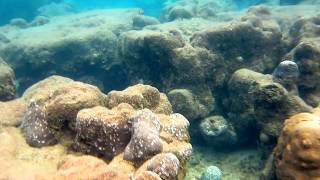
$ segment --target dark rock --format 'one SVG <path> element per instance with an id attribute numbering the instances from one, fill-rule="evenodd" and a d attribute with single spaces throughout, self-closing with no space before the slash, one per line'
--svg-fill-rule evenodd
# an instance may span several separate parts
<path id="1" fill-rule="evenodd" d="M 137 163 L 141 162 L 141 161 L 149 158 L 156 154 L 160 153 L 163 149 L 163 145 L 161 140 L 159 136 L 160 136 L 161 125 L 157 116 L 149 110 L 145 108 L 145 110 L 138 111 L 132 119 L 132 136 L 130 141 L 125 150 L 124 155 L 124 159 L 130 161 Z"/>
<path id="2" fill-rule="evenodd" d="M 138 15 L 133 18 L 133 27 L 137 29 L 141 29 L 146 26 L 151 25 L 153 25 L 160 24 L 159 20 L 153 17 L 141 15 Z"/>
<path id="3" fill-rule="evenodd" d="M 131 137 L 131 122 L 129 119 L 130 115 L 133 114 L 134 110 L 130 105 L 126 104 L 121 104 L 111 110 L 100 106 L 89 109 L 84 109 L 79 112 L 77 116 L 76 129 L 77 134 L 74 147 L 77 151 L 81 151 L 87 153 L 99 156 L 102 156 L 107 159 L 111 159 L 123 151 L 129 142 Z"/>
<path id="4" fill-rule="evenodd" d="M 21 126 L 23 134 L 27 142 L 30 146 L 36 147 L 40 147 L 55 144 L 57 141 L 56 136 L 57 134 L 55 130 L 50 127 L 47 121 L 46 111 L 45 111 L 44 107 L 39 106 L 36 101 L 31 101 L 28 107 L 24 118 L 23 118 Z"/>

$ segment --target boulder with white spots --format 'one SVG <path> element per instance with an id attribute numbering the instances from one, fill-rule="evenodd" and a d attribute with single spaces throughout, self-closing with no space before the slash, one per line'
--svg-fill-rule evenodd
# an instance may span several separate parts
<path id="1" fill-rule="evenodd" d="M 137 163 L 159 153 L 163 150 L 163 146 L 162 142 L 160 138 L 161 125 L 158 117 L 151 111 L 147 109 L 138 111 L 132 119 L 133 126 L 132 129 L 132 136 L 130 141 L 125 150 L 124 155 L 124 159 L 130 161 Z"/>

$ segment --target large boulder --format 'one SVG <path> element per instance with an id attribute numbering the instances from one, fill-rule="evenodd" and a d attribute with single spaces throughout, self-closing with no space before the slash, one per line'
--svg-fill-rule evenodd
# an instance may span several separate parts
<path id="1" fill-rule="evenodd" d="M 49 144 L 46 141 L 50 142 L 61 134 L 61 129 L 66 127 L 74 132 L 76 121 L 77 113 L 83 109 L 106 104 L 106 96 L 97 88 L 91 85 L 74 81 L 70 79 L 57 76 L 52 76 L 32 86 L 21 96 L 30 104 L 26 114 L 22 121 L 26 138 L 32 140 L 28 142 L 32 142 L 34 137 L 42 138 L 43 143 L 38 144 L 30 143 L 38 147 Z M 45 134 L 40 130 L 41 128 L 46 130 Z M 38 131 L 31 130 L 34 128 L 39 129 Z M 40 129 L 35 126 L 36 125 L 41 126 Z M 48 137 L 49 133 L 51 138 Z"/>
<path id="2" fill-rule="evenodd" d="M 194 34 L 191 41 L 194 46 L 205 48 L 216 54 L 221 55 L 224 59 L 222 63 L 222 68 L 219 69 L 217 73 L 220 79 L 222 75 L 224 82 L 230 78 L 230 74 L 236 70 L 242 68 L 247 68 L 259 72 L 271 72 L 278 63 L 284 53 L 283 50 L 282 34 L 279 26 L 277 22 L 271 18 L 270 11 L 267 9 L 250 9 L 245 15 L 230 22 L 203 30 Z"/>
<path id="3" fill-rule="evenodd" d="M 15 79 L 15 75 L 13 71 L 9 66 L 4 60 L 0 58 L 0 101 L 5 101 L 14 99 L 16 94 Z"/>
<path id="4" fill-rule="evenodd" d="M 0 126 L 19 126 L 21 123 L 26 111 L 27 107 L 27 103 L 21 98 L 10 101 L 4 102 L 0 102 Z"/>
<path id="5" fill-rule="evenodd" d="M 298 81 L 298 85 L 300 92 L 301 97 L 311 106 L 316 107 L 320 99 L 320 85 L 318 80 L 320 76 L 320 61 L 319 63 L 320 56 L 320 52 L 319 25 L 320 17 L 318 16 L 307 18 L 301 18 L 296 21 L 291 27 L 289 32 L 289 36 L 291 43 L 294 48 L 287 55 L 284 59 L 287 60 L 292 60 L 296 62 L 299 68 L 300 72 L 300 77 Z"/>

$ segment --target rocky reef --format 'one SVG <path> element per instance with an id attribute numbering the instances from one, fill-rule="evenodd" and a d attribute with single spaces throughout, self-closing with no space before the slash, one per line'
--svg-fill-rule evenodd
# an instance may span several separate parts
<path id="1" fill-rule="evenodd" d="M 0 140 L 0 144 L 7 143 L 12 147 L 11 140 L 16 141 L 16 137 L 20 137 L 18 142 L 23 144 L 27 151 L 32 150 L 35 154 L 40 153 L 42 149 L 52 149 L 63 148 L 60 162 L 51 162 L 45 158 L 41 160 L 57 168 L 54 172 L 47 171 L 31 166 L 33 173 L 24 174 L 33 177 L 45 178 L 44 174 L 49 173 L 51 177 L 58 179 L 84 177 L 91 179 L 129 179 L 135 177 L 142 178 L 150 173 L 157 179 L 183 179 L 186 172 L 186 163 L 192 152 L 188 130 L 189 121 L 180 114 L 172 114 L 171 105 L 165 94 L 161 93 L 154 87 L 140 84 L 130 87 L 122 91 L 112 91 L 107 95 L 103 94 L 99 89 L 91 85 L 75 81 L 59 76 L 52 76 L 28 88 L 20 99 L 3 103 L 2 110 L 10 112 L 13 108 L 18 115 L 12 117 L 11 121 L 5 119 L 0 121 L 5 127 L 1 128 L 1 132 L 4 138 Z M 9 158 L 7 163 L 0 166 L 0 170 L 8 165 L 18 169 L 20 160 L 27 165 L 33 161 L 4 156 L 0 159 Z M 0 175 L 1 178 L 15 178 L 19 176 L 12 174 L 9 167 L 5 173 Z M 7 152 L 7 146 L 0 147 L 0 152 Z M 20 112 L 20 108 L 24 109 L 24 112 Z M 42 148 L 37 150 L 31 147 Z M 14 150 L 16 154 L 22 153 Z M 21 132 L 16 129 L 21 128 Z"/>

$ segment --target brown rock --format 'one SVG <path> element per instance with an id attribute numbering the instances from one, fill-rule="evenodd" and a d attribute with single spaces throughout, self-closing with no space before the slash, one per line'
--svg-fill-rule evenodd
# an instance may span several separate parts
<path id="1" fill-rule="evenodd" d="M 161 93 L 155 88 L 148 85 L 138 84 L 134 86 L 132 86 L 122 91 L 112 91 L 108 93 L 107 101 L 107 105 L 109 108 L 113 108 L 121 103 L 127 103 L 129 104 L 136 109 L 142 109 L 147 108 L 156 113 L 163 113 L 168 114 L 172 113 L 172 108 L 170 103 L 165 95 Z"/>
<path id="2" fill-rule="evenodd" d="M 0 102 L 0 125 L 7 126 L 19 126 L 26 110 L 26 103 L 22 98 L 14 100 L 5 102 Z"/>
<path id="3" fill-rule="evenodd" d="M 112 158 L 123 151 L 130 140 L 131 136 L 131 123 L 129 118 L 135 110 L 128 104 L 123 103 L 116 107 L 111 110 L 104 107 L 99 106 L 92 108 L 88 109 L 84 109 L 79 112 L 77 116 L 76 129 L 77 134 L 76 139 L 76 149 L 88 153 L 96 155 L 101 155 L 108 159 Z"/>
<path id="4" fill-rule="evenodd" d="M 281 134 L 278 140 L 278 143 L 275 149 L 275 160 L 276 174 L 279 179 L 320 179 L 320 145 L 319 141 L 320 135 L 320 118 L 319 114 L 316 114 L 320 110 L 315 110 L 315 114 L 305 113 L 301 113 L 293 116 L 285 121 Z"/>

